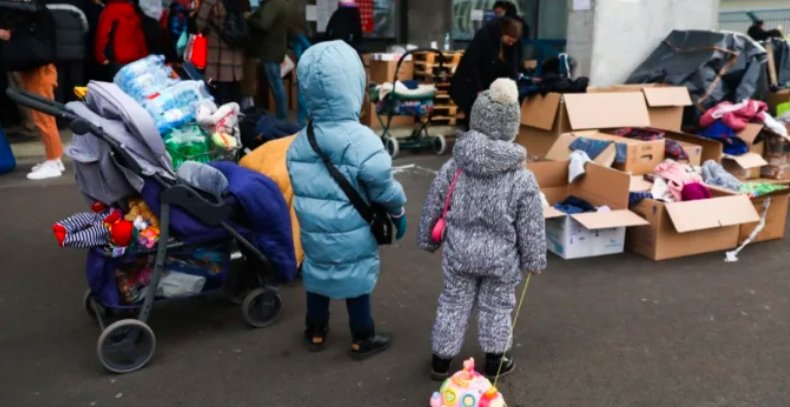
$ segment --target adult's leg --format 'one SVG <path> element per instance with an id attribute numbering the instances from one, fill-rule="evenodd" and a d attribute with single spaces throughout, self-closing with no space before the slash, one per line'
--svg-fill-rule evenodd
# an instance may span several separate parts
<path id="1" fill-rule="evenodd" d="M 460 352 L 473 307 L 476 299 L 479 282 L 478 278 L 459 274 L 447 269 L 445 264 L 444 279 L 444 288 L 439 298 L 436 320 L 433 328 L 432 343 L 433 353 L 441 359 L 452 359 Z"/>
<path id="2" fill-rule="evenodd" d="M 280 73 L 280 64 L 278 63 L 265 62 L 263 64 L 268 83 L 274 98 L 276 106 L 276 118 L 283 120 L 287 120 L 288 118 L 284 85 Z"/>
<path id="3" fill-rule="evenodd" d="M 329 297 L 314 293 L 306 292 L 306 303 L 307 307 L 306 320 L 306 324 L 308 327 L 315 326 L 326 326 L 329 321 L 329 307 L 330 301 Z"/>
<path id="4" fill-rule="evenodd" d="M 24 72 L 19 75 L 22 83 L 22 87 L 27 91 L 50 100 L 54 100 L 54 91 L 57 84 L 57 72 L 54 65 L 49 64 L 30 71 Z M 63 151 L 60 137 L 54 117 L 39 111 L 33 109 L 31 112 L 31 118 L 41 134 L 47 160 L 53 160 L 61 158 Z"/>

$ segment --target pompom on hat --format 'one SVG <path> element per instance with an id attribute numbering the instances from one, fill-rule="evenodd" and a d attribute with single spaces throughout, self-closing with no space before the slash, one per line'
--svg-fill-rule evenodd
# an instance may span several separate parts
<path id="1" fill-rule="evenodd" d="M 520 122 L 520 112 L 518 100 L 518 89 L 516 84 L 512 79 L 501 78 L 494 81 L 489 89 L 479 95 L 472 108 L 470 120 L 470 129 L 486 135 L 494 140 L 513 141 L 518 133 Z"/>

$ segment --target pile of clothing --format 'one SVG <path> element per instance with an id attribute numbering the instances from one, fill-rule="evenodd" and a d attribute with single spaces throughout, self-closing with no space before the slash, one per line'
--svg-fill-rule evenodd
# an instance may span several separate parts
<path id="1" fill-rule="evenodd" d="M 701 200 L 712 198 L 712 193 L 706 185 L 702 175 L 691 165 L 679 163 L 673 160 L 669 159 L 656 166 L 652 174 L 645 175 L 645 179 L 653 183 L 651 191 L 632 192 L 629 196 L 629 205 L 635 205 L 645 199 L 653 199 L 665 202 L 675 202 Z"/>
<path id="2" fill-rule="evenodd" d="M 553 207 L 559 211 L 570 215 L 583 213 L 598 212 L 610 212 L 612 209 L 606 206 L 595 207 L 587 201 L 581 198 L 571 195 L 564 200 L 553 205 Z"/>
<path id="3" fill-rule="evenodd" d="M 747 153 L 749 149 L 745 142 L 737 137 L 737 133 L 745 128 L 749 122 L 759 122 L 765 125 L 769 130 L 785 139 L 789 139 L 787 129 L 783 123 L 776 120 L 768 113 L 768 107 L 765 102 L 748 99 L 736 104 L 727 101 L 722 102 L 707 110 L 700 120 L 700 124 L 704 129 L 700 134 L 700 136 L 719 141 L 724 145 L 724 153 L 732 155 L 741 155 Z"/>

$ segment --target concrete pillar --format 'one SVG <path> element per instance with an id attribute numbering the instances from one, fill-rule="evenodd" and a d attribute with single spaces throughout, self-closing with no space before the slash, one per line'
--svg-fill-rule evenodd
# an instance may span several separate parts
<path id="1" fill-rule="evenodd" d="M 718 22 L 719 0 L 593 0 L 592 10 L 576 11 L 571 6 L 568 23 L 568 53 L 579 62 L 578 76 L 590 76 L 591 84 L 595 86 L 605 86 L 624 82 L 630 73 L 649 56 L 649 55 L 673 29 L 690 30 L 715 30 Z"/>
<path id="2" fill-rule="evenodd" d="M 452 0 L 410 0 L 408 3 L 408 42 L 420 46 L 428 46 L 431 41 L 437 41 L 440 47 L 442 45 L 445 34 L 451 30 L 452 6 Z"/>

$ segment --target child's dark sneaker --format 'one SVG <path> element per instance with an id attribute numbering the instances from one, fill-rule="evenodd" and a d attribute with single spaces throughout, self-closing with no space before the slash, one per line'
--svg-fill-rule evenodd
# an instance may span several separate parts
<path id="1" fill-rule="evenodd" d="M 515 362 L 513 358 L 506 353 L 504 354 L 490 354 L 486 354 L 485 376 L 491 380 L 494 380 L 498 373 L 500 378 L 514 371 L 515 367 Z M 499 369 L 501 364 L 501 370 Z"/>
<path id="2" fill-rule="evenodd" d="M 322 352 L 325 348 L 325 344 L 327 335 L 329 330 L 327 326 L 323 325 L 324 326 L 308 326 L 305 331 L 305 337 L 307 344 L 309 352 Z"/>
<path id="3" fill-rule="evenodd" d="M 375 334 L 364 339 L 354 339 L 352 343 L 350 354 L 352 359 L 359 361 L 365 360 L 386 350 L 391 346 L 392 342 L 390 335 L 379 334 Z"/>
<path id="4" fill-rule="evenodd" d="M 431 379 L 437 381 L 443 381 L 447 379 L 450 375 L 450 368 L 452 359 L 444 359 L 434 354 L 432 358 L 431 371 Z"/>

